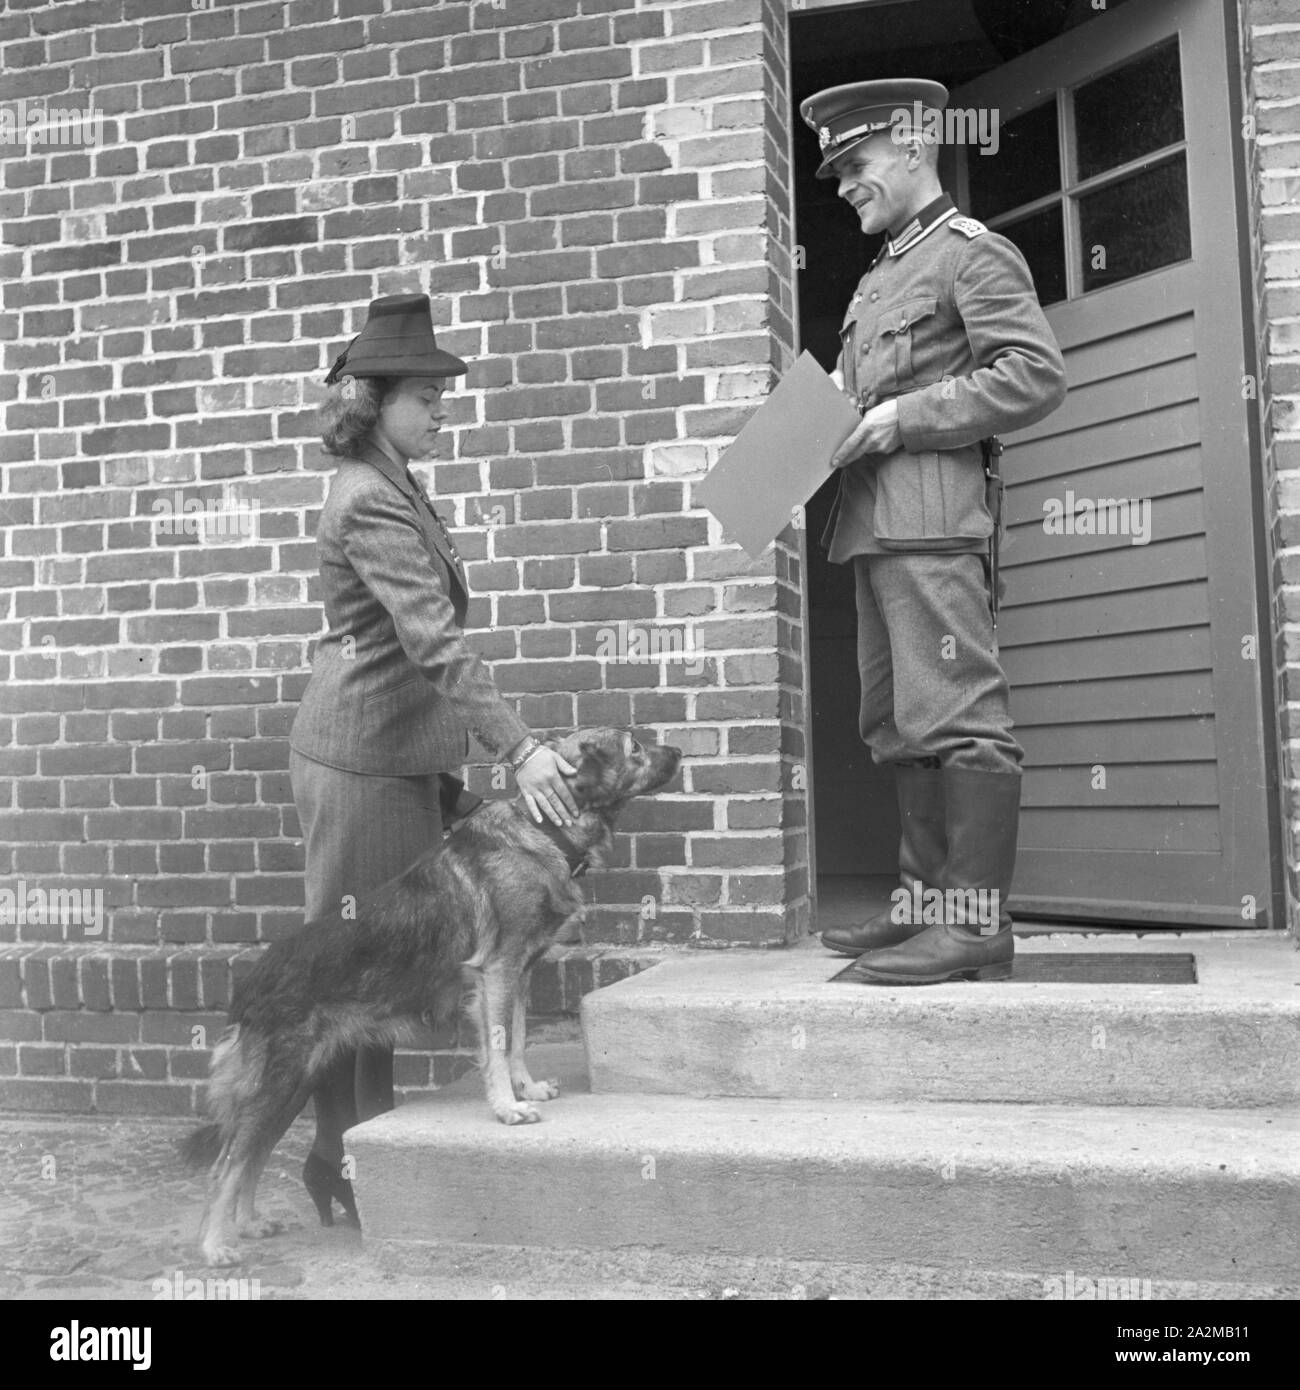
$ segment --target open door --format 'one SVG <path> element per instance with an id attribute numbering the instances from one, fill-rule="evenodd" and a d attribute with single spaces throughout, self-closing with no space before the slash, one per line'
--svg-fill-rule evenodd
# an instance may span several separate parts
<path id="1" fill-rule="evenodd" d="M 1018 733 L 1028 753 L 1015 895 L 1020 915 L 1235 927 L 1267 924 L 1273 897 L 1256 598 L 1258 559 L 1253 510 L 1233 162 L 1239 132 L 1230 112 L 1224 7 L 1220 0 L 1148 0 L 1102 16 L 952 92 L 952 108 L 994 108 L 1002 118 L 999 155 L 963 149 L 957 194 L 963 209 L 1015 240 L 1025 253 L 1067 362 L 1070 396 L 1048 421 L 1006 439 L 1007 537 L 1003 557 L 1008 589 L 998 631 Z"/>

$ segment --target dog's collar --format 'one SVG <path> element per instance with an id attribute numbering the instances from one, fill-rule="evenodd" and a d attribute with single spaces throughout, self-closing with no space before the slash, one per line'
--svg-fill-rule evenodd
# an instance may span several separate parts
<path id="1" fill-rule="evenodd" d="M 570 870 L 570 876 L 576 878 L 586 873 L 590 866 L 590 853 L 576 848 L 559 827 L 545 817 L 540 822 L 536 821 L 517 800 L 511 803 L 517 813 L 532 827 L 545 833 L 564 854 Z"/>

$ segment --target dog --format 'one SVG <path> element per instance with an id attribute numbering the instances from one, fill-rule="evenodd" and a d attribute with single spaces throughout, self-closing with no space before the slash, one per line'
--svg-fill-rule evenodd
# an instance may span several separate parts
<path id="1" fill-rule="evenodd" d="M 488 1104 L 499 1121 L 511 1125 L 540 1121 L 536 1104 L 559 1095 L 555 1081 L 533 1081 L 524 1062 L 525 1009 L 530 971 L 582 903 L 574 878 L 589 865 L 600 868 L 612 846 L 614 819 L 631 798 L 661 790 L 677 772 L 682 751 L 671 746 L 644 747 L 627 730 L 586 727 L 550 745 L 577 769 L 568 781 L 580 815 L 566 827 L 535 823 L 521 799 L 485 801 L 437 846 L 362 904 L 356 920 L 321 919 L 271 944 L 233 996 L 227 1026 L 213 1052 L 207 1089 L 207 1122 L 182 1142 L 182 1159 L 192 1168 L 211 1167 L 200 1239 L 207 1263 L 219 1267 L 241 1261 L 235 1238 L 278 1234 L 279 1224 L 257 1216 L 255 1188 L 272 1150 L 304 1105 L 325 1068 L 343 1050 L 367 1043 L 398 1043 L 421 1018 L 444 1023 L 463 1003 L 475 1026 Z"/>

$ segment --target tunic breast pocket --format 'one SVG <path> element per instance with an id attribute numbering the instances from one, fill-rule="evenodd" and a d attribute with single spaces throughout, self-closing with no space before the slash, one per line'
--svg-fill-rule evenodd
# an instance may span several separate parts
<path id="1" fill-rule="evenodd" d="M 879 330 L 882 361 L 893 364 L 894 390 L 900 392 L 912 389 L 918 384 L 918 371 L 924 367 L 924 345 L 927 337 L 936 326 L 938 299 L 934 297 L 913 299 L 892 308 L 883 316 Z"/>

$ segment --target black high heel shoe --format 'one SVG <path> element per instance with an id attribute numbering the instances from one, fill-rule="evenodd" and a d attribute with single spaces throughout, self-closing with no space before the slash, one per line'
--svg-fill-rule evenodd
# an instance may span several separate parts
<path id="1" fill-rule="evenodd" d="M 336 1199 L 343 1208 L 348 1223 L 360 1230 L 360 1223 L 351 1182 L 342 1176 L 338 1168 L 312 1150 L 303 1166 L 302 1179 L 316 1207 L 322 1226 L 334 1226 L 332 1202 Z"/>

